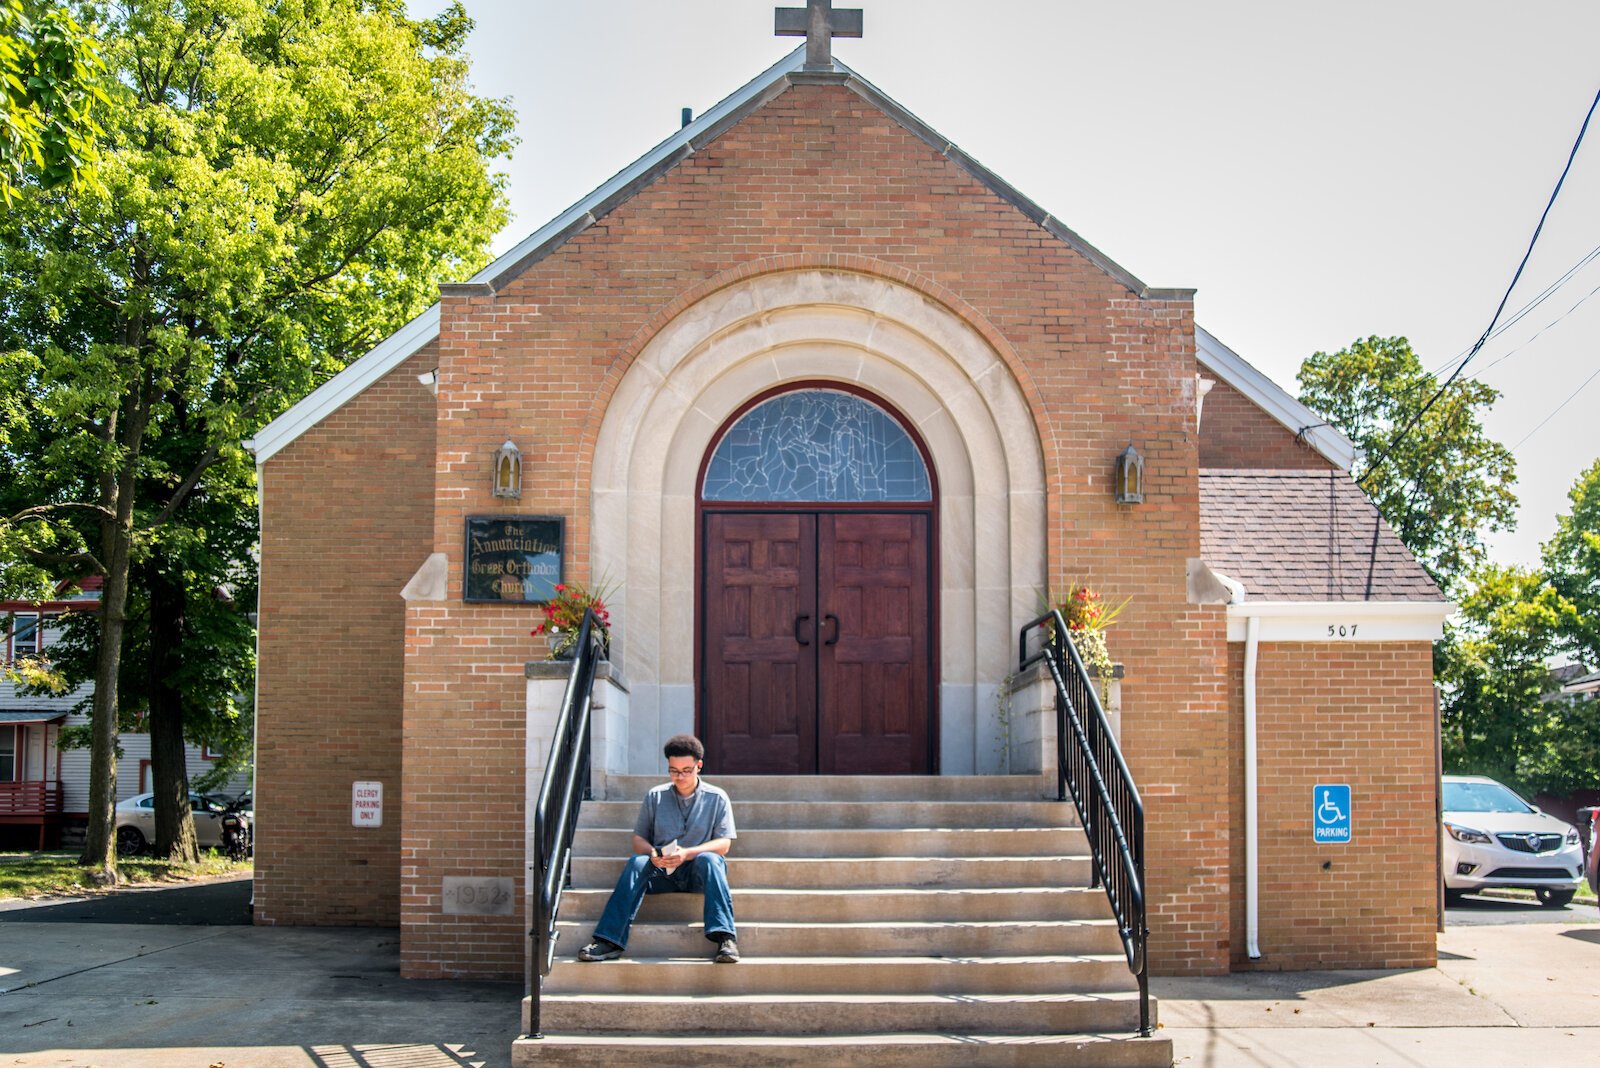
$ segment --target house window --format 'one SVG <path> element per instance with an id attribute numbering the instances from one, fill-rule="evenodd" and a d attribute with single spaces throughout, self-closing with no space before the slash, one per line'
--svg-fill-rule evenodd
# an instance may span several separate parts
<path id="1" fill-rule="evenodd" d="M 11 631 L 11 656 L 13 660 L 36 656 L 39 651 L 39 641 L 40 615 L 28 613 L 18 613 L 13 616 Z"/>
<path id="2" fill-rule="evenodd" d="M 14 780 L 15 774 L 16 729 L 14 725 L 10 727 L 0 727 L 0 782 L 8 782 Z"/>

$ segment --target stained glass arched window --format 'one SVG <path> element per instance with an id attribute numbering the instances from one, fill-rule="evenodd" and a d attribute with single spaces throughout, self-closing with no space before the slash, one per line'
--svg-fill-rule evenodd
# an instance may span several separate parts
<path id="1" fill-rule="evenodd" d="M 805 389 L 781 394 L 758 404 L 736 421 L 718 442 L 707 468 L 703 490 L 705 501 L 824 502 L 918 502 L 932 500 L 930 478 L 920 450 L 899 422 L 879 407 L 852 393 L 827 389 Z"/>

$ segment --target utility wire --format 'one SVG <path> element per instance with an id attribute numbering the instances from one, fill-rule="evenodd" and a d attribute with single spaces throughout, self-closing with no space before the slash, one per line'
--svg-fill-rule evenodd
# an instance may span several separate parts
<path id="1" fill-rule="evenodd" d="M 1471 377 L 1475 379 L 1480 378 L 1489 371 L 1531 344 L 1539 337 L 1563 321 L 1600 292 L 1600 286 L 1596 286 L 1566 311 L 1538 331 L 1522 343 L 1511 349 L 1485 366 L 1475 371 Z"/>
<path id="2" fill-rule="evenodd" d="M 1416 425 L 1461 374 L 1491 336 L 1506 305 L 1529 260 L 1551 210 L 1571 169 L 1572 165 L 1597 106 L 1600 106 L 1600 91 L 1597 91 L 1581 127 L 1562 172 L 1539 220 L 1529 244 L 1505 293 L 1502 297 L 1488 326 L 1443 385 L 1439 387 L 1422 407 L 1397 433 L 1376 461 L 1372 462 L 1356 481 L 1364 482 L 1379 470 Z"/>
<path id="3" fill-rule="evenodd" d="M 1527 441 L 1569 404 L 1600 374 L 1600 368 L 1597 368 L 1583 383 L 1547 416 L 1511 448 L 1512 453 Z"/>
<path id="4" fill-rule="evenodd" d="M 1503 335 L 1541 304 L 1552 296 L 1584 267 L 1600 256 L 1600 246 L 1597 246 L 1582 258 L 1496 329 L 1490 337 L 1491 341 Z M 1472 351 L 1468 349 L 1445 361 L 1431 372 L 1435 377 L 1465 358 Z"/>

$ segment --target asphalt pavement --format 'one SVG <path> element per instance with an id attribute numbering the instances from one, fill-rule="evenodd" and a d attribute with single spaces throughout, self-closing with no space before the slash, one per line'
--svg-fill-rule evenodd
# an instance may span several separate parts
<path id="1" fill-rule="evenodd" d="M 132 890 L 71 902 L 0 904 L 0 1068 L 509 1068 L 511 1041 L 517 1036 L 520 983 L 400 980 L 398 933 L 387 929 L 253 927 L 241 921 L 249 880 L 223 879 L 206 885 Z M 1184 1068 L 1457 1067 L 1462 1064 L 1591 1063 L 1600 1044 L 1600 921 L 1592 906 L 1547 910 L 1534 904 L 1469 898 L 1449 915 L 1436 969 L 1240 974 L 1210 978 L 1152 980 L 1163 1034 L 1173 1039 L 1176 1063 Z"/>

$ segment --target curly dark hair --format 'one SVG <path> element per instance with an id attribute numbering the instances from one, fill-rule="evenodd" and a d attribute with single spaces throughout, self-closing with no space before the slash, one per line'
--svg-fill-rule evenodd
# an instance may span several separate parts
<path id="1" fill-rule="evenodd" d="M 704 746 L 700 740 L 691 734 L 684 733 L 673 736 L 665 743 L 663 751 L 666 758 L 690 756 L 699 761 L 703 761 L 705 753 Z"/>

